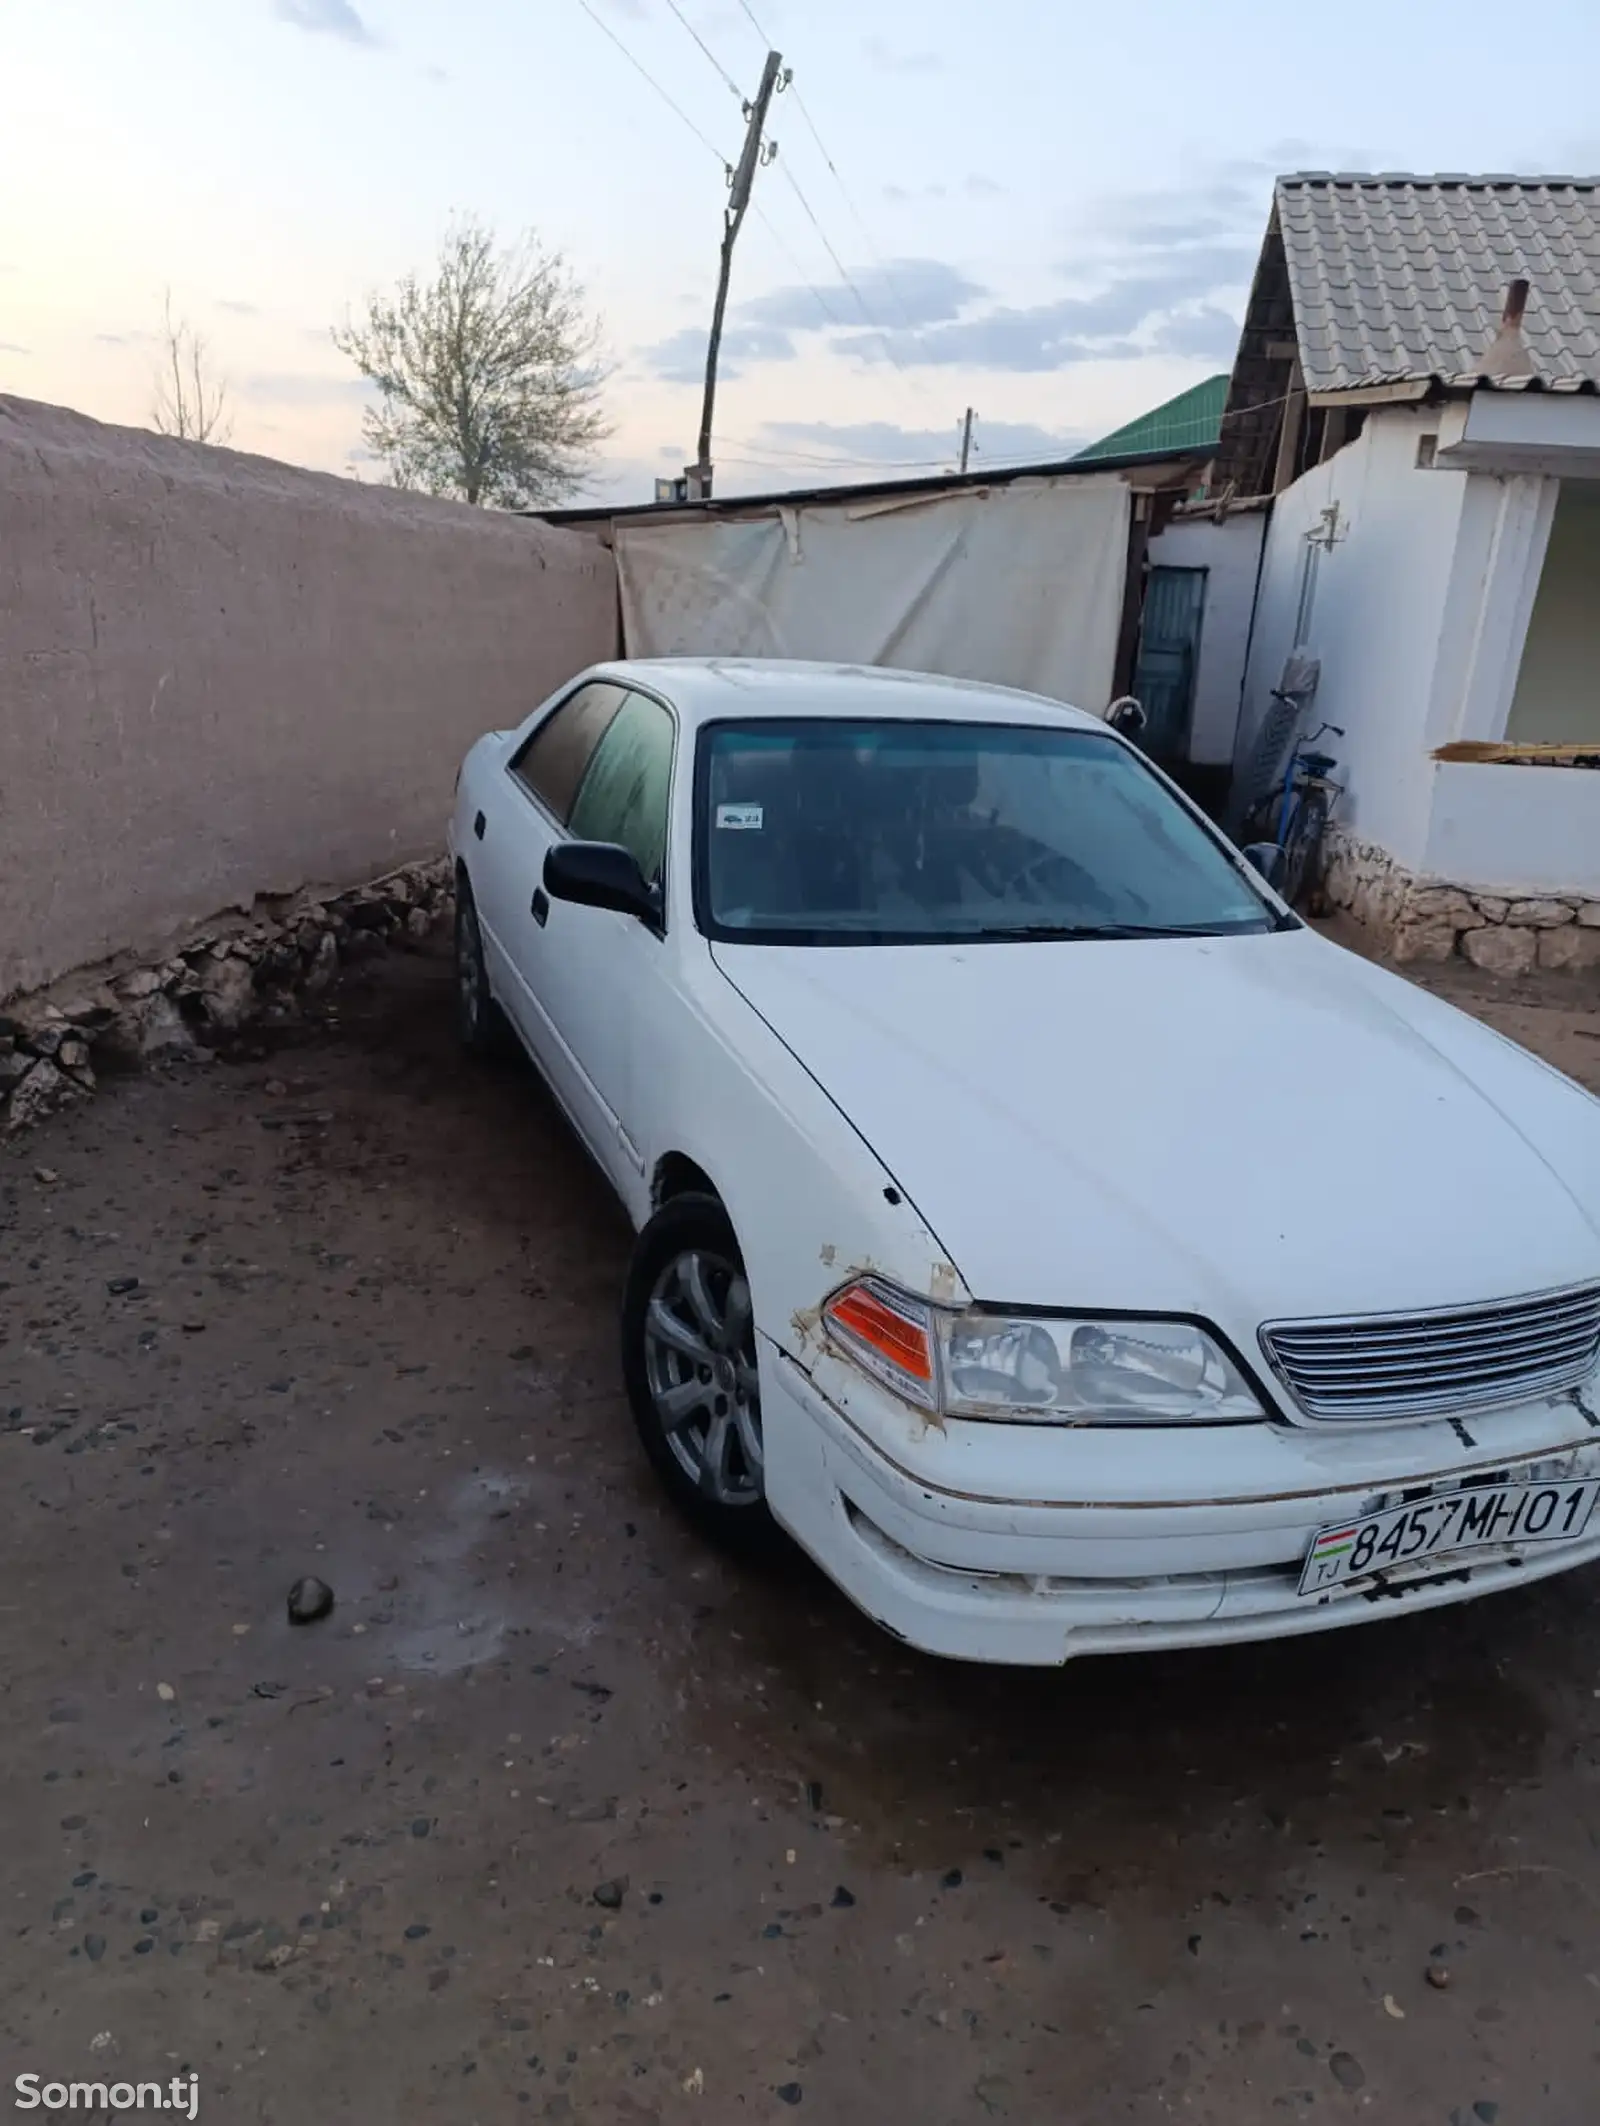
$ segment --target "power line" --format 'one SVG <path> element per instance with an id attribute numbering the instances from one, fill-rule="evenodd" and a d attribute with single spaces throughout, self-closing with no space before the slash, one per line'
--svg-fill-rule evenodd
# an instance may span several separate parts
<path id="1" fill-rule="evenodd" d="M 737 465 L 761 473 L 775 481 L 787 481 L 799 485 L 839 484 L 848 486 L 875 484 L 874 476 L 881 473 L 885 478 L 951 471 L 948 459 L 889 464 L 879 460 L 856 460 L 816 466 L 761 459 L 719 451 L 719 464 Z"/>
<path id="2" fill-rule="evenodd" d="M 779 166 L 817 233 L 844 285 L 849 289 L 869 328 L 877 335 L 891 363 L 903 378 L 907 374 L 886 334 L 840 258 L 818 216 L 786 162 Z M 908 332 L 916 334 L 893 280 L 807 108 L 797 91 L 795 99 L 804 121 L 874 255 Z M 743 103 L 743 92 L 681 9 L 678 0 L 666 0 L 671 13 L 689 35 L 731 93 Z M 824 299 L 777 228 L 758 205 L 758 216 L 782 247 L 827 321 L 843 329 L 843 322 Z M 692 123 L 607 25 L 600 21 L 586 0 L 578 1 L 686 123 Z M 748 0 L 738 0 L 743 13 L 763 42 L 769 41 Z"/>
<path id="3" fill-rule="evenodd" d="M 916 331 L 887 262 L 882 255 L 858 206 L 824 141 L 797 84 L 790 83 L 795 104 L 878 267 L 907 332 L 915 336 Z"/>
<path id="4" fill-rule="evenodd" d="M 795 193 L 843 282 L 854 297 L 870 329 L 877 334 L 892 364 L 903 377 L 906 373 L 888 338 L 867 304 L 858 286 L 845 267 L 821 222 L 787 163 L 780 156 L 778 167 Z"/>
<path id="5" fill-rule="evenodd" d="M 803 120 L 836 183 L 880 270 L 907 332 L 914 337 L 916 332 L 886 262 L 879 251 L 853 198 L 824 142 L 799 89 L 791 80 L 790 87 Z M 869 324 L 878 334 L 891 361 L 903 378 L 906 374 L 887 338 L 867 307 L 859 290 L 850 279 L 804 195 L 785 165 L 784 170 L 823 241 L 845 284 L 849 287 Z M 738 0 L 741 10 L 757 34 L 765 41 L 767 35 L 748 0 Z"/>
<path id="6" fill-rule="evenodd" d="M 913 472 L 923 470 L 947 471 L 955 476 L 954 451 L 937 458 L 910 460 L 821 455 L 797 451 L 785 451 L 779 446 L 762 446 L 758 440 L 734 439 L 737 448 L 762 455 L 744 458 L 741 462 L 767 465 L 775 469 L 796 468 L 853 469 Z M 1076 466 L 1081 455 L 1064 444 L 1058 452 L 1038 451 L 989 459 L 970 476 L 980 480 L 987 474 L 1041 467 Z M 1082 469 L 1085 474 L 1099 470 L 1094 460 L 1083 460 Z"/>
<path id="7" fill-rule="evenodd" d="M 629 63 L 717 160 L 726 172 L 731 166 L 728 160 L 641 62 L 622 39 L 586 0 L 576 0 L 581 9 L 610 40 Z"/>
<path id="8" fill-rule="evenodd" d="M 732 94 L 743 104 L 745 98 L 737 83 L 717 59 L 704 39 L 683 12 L 677 0 L 666 0 L 669 10 L 691 37 Z"/>
<path id="9" fill-rule="evenodd" d="M 727 170 L 730 166 L 726 159 L 683 111 L 616 34 L 594 11 L 587 0 L 578 0 L 578 4 L 603 31 L 629 62 Z M 765 212 L 759 201 L 751 201 L 754 212 L 783 251 L 827 322 L 843 329 L 844 323 L 812 282 L 793 247 Z M 674 0 L 667 0 L 673 12 L 684 24 L 728 86 L 743 100 L 741 92 L 679 10 Z"/>
<path id="10" fill-rule="evenodd" d="M 754 212 L 785 255 L 828 322 L 843 329 L 845 321 L 841 319 L 811 280 L 805 267 L 783 233 L 765 212 L 759 202 L 752 202 Z"/>
<path id="11" fill-rule="evenodd" d="M 763 462 L 776 466 L 818 467 L 823 468 L 876 467 L 891 470 L 913 470 L 950 464 L 950 453 L 941 457 L 914 460 L 886 459 L 864 456 L 813 453 L 747 439 L 734 439 L 735 447 L 752 454 L 747 462 Z"/>

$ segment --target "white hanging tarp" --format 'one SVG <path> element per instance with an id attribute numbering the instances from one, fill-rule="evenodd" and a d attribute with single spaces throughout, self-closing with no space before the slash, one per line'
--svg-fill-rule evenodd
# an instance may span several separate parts
<path id="1" fill-rule="evenodd" d="M 618 522 L 615 537 L 627 653 L 635 656 L 706 655 L 784 657 L 894 666 L 1018 686 L 1101 713 L 1111 698 L 1125 578 L 1130 490 L 1113 474 L 1032 479 L 923 496 L 796 503 L 750 519 L 691 518 L 667 523 Z"/>

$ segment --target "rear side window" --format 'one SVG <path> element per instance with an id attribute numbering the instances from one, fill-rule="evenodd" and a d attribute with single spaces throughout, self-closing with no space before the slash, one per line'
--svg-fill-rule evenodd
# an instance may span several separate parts
<path id="1" fill-rule="evenodd" d="M 509 764 L 511 773 L 565 826 L 590 761 L 626 697 L 626 689 L 612 682 L 590 682 L 561 703 L 533 731 Z"/>
<path id="2" fill-rule="evenodd" d="M 593 753 L 567 824 L 576 839 L 619 844 L 633 854 L 647 883 L 660 883 L 665 849 L 675 732 L 671 716 L 657 702 L 638 694 L 628 694 Z"/>

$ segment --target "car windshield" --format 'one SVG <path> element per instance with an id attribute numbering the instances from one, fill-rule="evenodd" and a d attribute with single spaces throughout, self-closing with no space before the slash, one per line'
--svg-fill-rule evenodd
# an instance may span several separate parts
<path id="1" fill-rule="evenodd" d="M 696 878 L 700 921 L 711 936 L 757 942 L 835 944 L 1237 934 L 1282 928 L 1284 923 L 1212 836 L 1126 745 L 1093 730 L 979 723 L 818 719 L 717 723 L 701 734 L 696 791 Z"/>

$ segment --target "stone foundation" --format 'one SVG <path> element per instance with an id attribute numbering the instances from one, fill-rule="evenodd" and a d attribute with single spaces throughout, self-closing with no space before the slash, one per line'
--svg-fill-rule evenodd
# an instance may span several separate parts
<path id="1" fill-rule="evenodd" d="M 1468 885 L 1411 874 L 1378 844 L 1367 842 L 1335 824 L 1328 828 L 1323 849 L 1322 891 L 1329 905 L 1345 909 L 1384 940 L 1395 962 L 1446 961 L 1457 954 L 1496 974 L 1519 974 L 1538 969 L 1584 972 L 1600 968 L 1600 901 L 1576 894 L 1530 896 L 1486 886 Z"/>
<path id="2" fill-rule="evenodd" d="M 13 1133 L 93 1093 L 100 1073 L 133 1070 L 155 1061 L 204 1060 L 218 1043 L 254 1024 L 281 1023 L 298 1017 L 304 999 L 326 989 L 343 966 L 424 941 L 447 915 L 453 896 L 447 859 L 402 868 L 370 884 L 324 899 L 307 894 L 258 904 L 249 915 L 216 923 L 158 965 L 130 966 L 118 962 L 68 978 L 50 989 L 0 1006 L 0 1133 Z"/>

